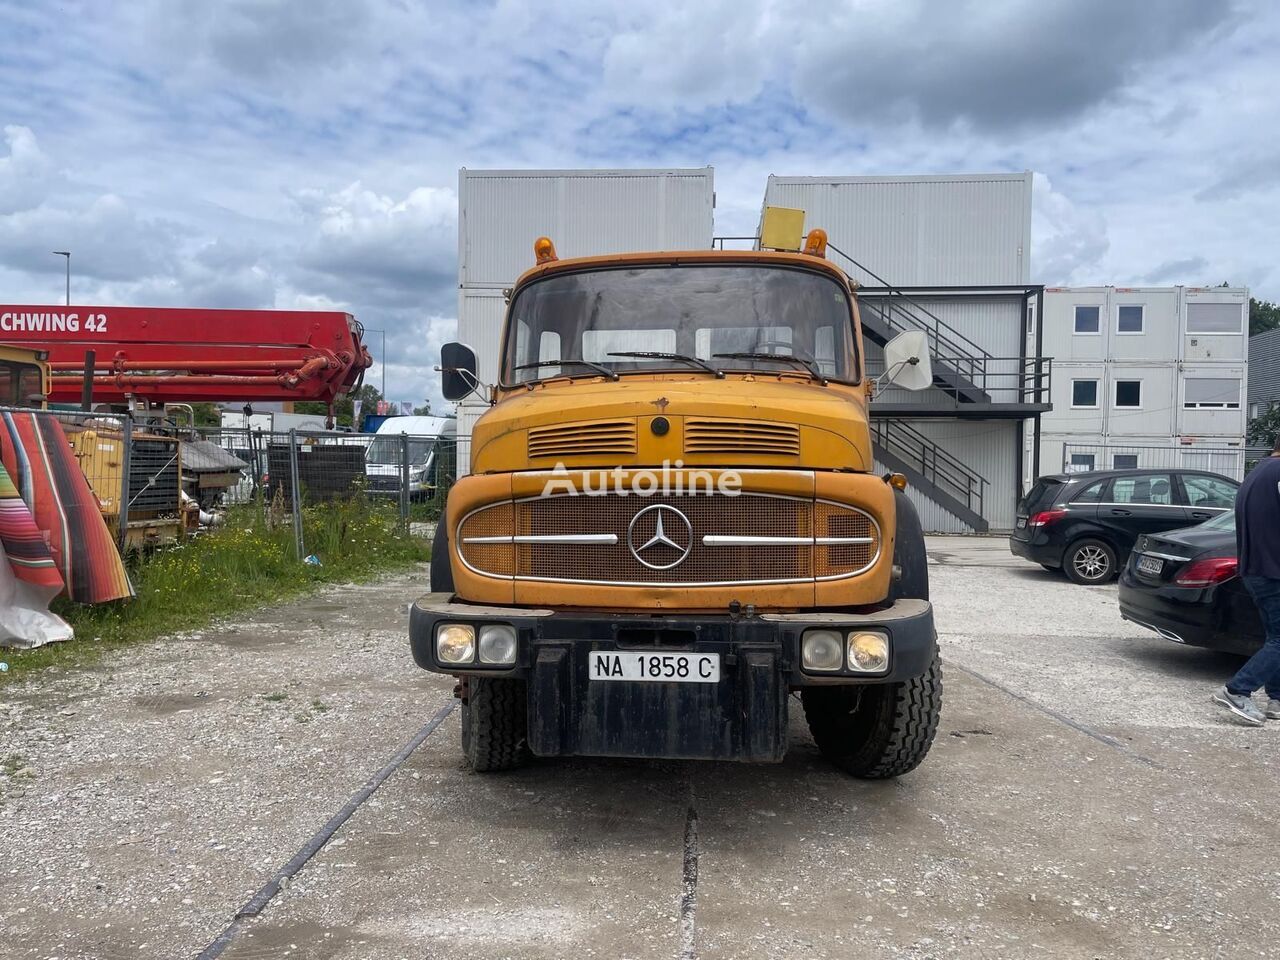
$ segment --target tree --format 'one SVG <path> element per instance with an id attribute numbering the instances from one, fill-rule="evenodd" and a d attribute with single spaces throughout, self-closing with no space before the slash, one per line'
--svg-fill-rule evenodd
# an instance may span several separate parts
<path id="1" fill-rule="evenodd" d="M 426 400 L 424 404 L 413 409 L 413 414 L 416 416 L 431 416 L 430 400 Z"/>
<path id="2" fill-rule="evenodd" d="M 1274 329 L 1280 328 L 1280 304 L 1251 298 L 1249 314 L 1249 332 L 1251 336 Z"/>
<path id="3" fill-rule="evenodd" d="M 1247 428 L 1246 441 L 1249 446 L 1272 447 L 1280 433 L 1280 405 L 1250 421 Z"/>
<path id="4" fill-rule="evenodd" d="M 192 403 L 195 419 L 195 426 L 200 427 L 221 426 L 221 409 L 218 404 L 210 402 Z"/>
<path id="5" fill-rule="evenodd" d="M 341 397 L 335 405 L 335 419 L 338 426 L 351 427 L 358 426 L 353 423 L 354 400 L 358 399 L 362 401 L 362 416 L 376 412 L 376 403 L 383 398 L 377 388 L 370 384 L 364 384 L 352 394 Z M 294 404 L 295 413 L 312 415 L 324 415 L 327 411 L 327 405 L 319 401 L 301 401 Z"/>

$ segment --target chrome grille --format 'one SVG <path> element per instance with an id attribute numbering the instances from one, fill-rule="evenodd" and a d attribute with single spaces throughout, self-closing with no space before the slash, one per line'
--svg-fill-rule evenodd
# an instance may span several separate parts
<path id="1" fill-rule="evenodd" d="M 798 582 L 854 576 L 870 567 L 879 555 L 881 531 L 869 515 L 847 505 L 795 497 L 746 493 L 738 495 L 572 496 L 539 497 L 514 503 L 479 509 L 466 517 L 461 525 L 458 548 L 465 562 L 478 572 L 498 576 L 567 582 L 645 585 L 681 585 Z M 655 569 L 640 562 L 628 546 L 628 534 L 638 548 L 657 533 L 654 505 L 674 506 L 688 521 L 692 536 L 668 526 L 667 535 L 688 547 L 688 556 L 666 569 Z M 654 566 L 663 567 L 679 559 L 680 550 L 660 544 L 640 553 Z M 861 542 L 824 543 L 830 539 Z"/>
<path id="2" fill-rule="evenodd" d="M 532 428 L 528 431 L 527 450 L 529 459 L 606 454 L 634 454 L 636 450 L 636 431 L 635 422 L 631 420 L 584 422 L 553 426 Z"/>
<path id="3" fill-rule="evenodd" d="M 799 428 L 794 424 L 718 419 L 688 419 L 685 423 L 685 453 L 742 453 L 798 455 L 800 451 Z"/>

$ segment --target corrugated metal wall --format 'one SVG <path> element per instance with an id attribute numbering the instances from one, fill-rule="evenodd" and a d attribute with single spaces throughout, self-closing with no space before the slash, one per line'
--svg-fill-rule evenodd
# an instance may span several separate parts
<path id="1" fill-rule="evenodd" d="M 935 442 L 944 450 L 958 458 L 988 481 L 985 493 L 984 513 L 992 531 L 1012 530 L 1014 524 L 1016 509 L 1015 485 L 1018 480 L 1020 453 L 1017 443 L 1017 421 L 965 420 L 907 420 L 909 425 Z M 940 533 L 973 533 L 968 525 L 908 485 L 907 493 L 919 511 L 924 531 Z M 877 462 L 876 469 L 883 472 L 885 467 Z"/>
<path id="2" fill-rule="evenodd" d="M 805 230 L 820 226 L 827 231 L 830 241 L 895 287 L 1029 283 L 1032 173 L 921 177 L 769 177 L 764 205 L 798 208 L 806 211 Z M 876 285 L 878 281 L 858 271 L 851 271 L 865 285 Z"/>
<path id="3" fill-rule="evenodd" d="M 1248 369 L 1248 400 L 1250 404 L 1260 404 L 1259 413 L 1266 412 L 1266 404 L 1280 402 L 1280 330 L 1271 330 L 1249 338 L 1248 351 L 1249 362 Z"/>
<path id="4" fill-rule="evenodd" d="M 712 245 L 714 194 L 713 169 L 624 170 L 459 170 L 459 308 L 458 339 L 476 349 L 481 380 L 488 384 L 496 381 L 505 306 L 501 293 L 534 264 L 533 243 L 540 236 L 551 236 L 561 258 L 635 251 L 705 249 Z M 470 466 L 470 428 L 487 407 L 473 397 L 459 407 L 459 471 L 464 474 Z"/>

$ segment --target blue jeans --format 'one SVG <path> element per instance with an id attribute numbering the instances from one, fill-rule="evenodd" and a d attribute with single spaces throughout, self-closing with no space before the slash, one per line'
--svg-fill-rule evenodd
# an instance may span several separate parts
<path id="1" fill-rule="evenodd" d="M 1254 576 L 1244 576 L 1243 580 L 1258 608 L 1264 626 L 1266 638 L 1263 647 L 1249 659 L 1226 685 L 1229 693 L 1248 696 L 1260 687 L 1264 687 L 1270 699 L 1280 700 L 1280 579 Z"/>

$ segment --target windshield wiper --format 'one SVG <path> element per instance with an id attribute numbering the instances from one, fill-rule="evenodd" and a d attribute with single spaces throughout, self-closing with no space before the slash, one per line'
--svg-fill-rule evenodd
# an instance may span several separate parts
<path id="1" fill-rule="evenodd" d="M 755 352 L 714 353 L 712 358 L 754 360 L 765 360 L 790 361 L 802 367 L 824 386 L 828 385 L 828 380 L 821 372 L 816 363 L 793 354 L 778 354 Z"/>
<path id="2" fill-rule="evenodd" d="M 619 380 L 619 375 L 611 369 L 603 365 L 590 361 L 579 359 L 564 359 L 560 360 L 548 360 L 522 364 L 512 369 L 519 370 L 558 366 L 566 364 L 577 364 L 591 368 L 615 381 Z"/>
<path id="3" fill-rule="evenodd" d="M 724 373 L 711 365 L 693 356 L 674 353 L 646 351 L 624 351 L 620 352 L 610 352 L 607 356 L 646 359 L 671 360 L 685 362 L 714 374 L 718 378 L 724 378 Z"/>

